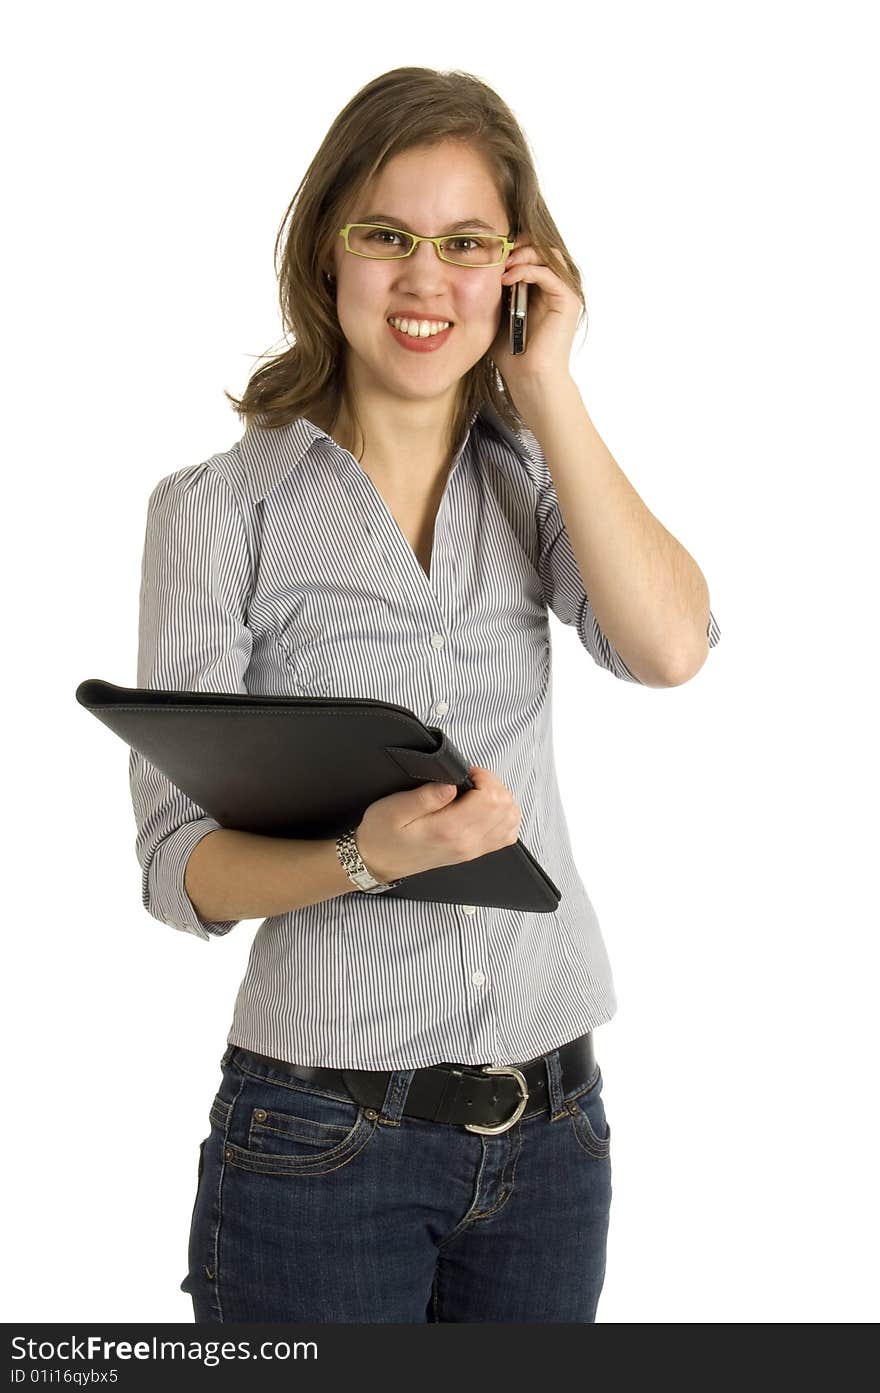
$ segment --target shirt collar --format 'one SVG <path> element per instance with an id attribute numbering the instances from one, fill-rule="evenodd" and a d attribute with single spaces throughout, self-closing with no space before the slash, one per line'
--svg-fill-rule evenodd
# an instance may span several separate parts
<path id="1" fill-rule="evenodd" d="M 248 494 L 251 503 L 261 502 L 289 474 L 298 467 L 309 451 L 318 441 L 332 438 L 306 417 L 299 417 L 286 425 L 270 430 L 254 424 L 248 425 L 238 445 L 245 466 Z M 496 432 L 517 454 L 531 458 L 531 453 L 522 436 L 509 428 L 489 401 L 485 401 L 472 415 L 459 456 L 469 441 L 476 421 Z"/>

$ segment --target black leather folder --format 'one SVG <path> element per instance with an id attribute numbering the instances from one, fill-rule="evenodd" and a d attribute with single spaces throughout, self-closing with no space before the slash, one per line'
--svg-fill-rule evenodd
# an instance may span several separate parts
<path id="1" fill-rule="evenodd" d="M 79 683 L 76 700 L 144 757 L 221 826 L 266 835 L 304 839 L 334 838 L 358 824 L 368 806 L 379 798 L 432 781 L 456 784 L 459 794 L 475 786 L 468 773 L 469 763 L 440 729 L 427 726 L 407 707 L 368 699 L 271 696 L 126 688 L 95 678 Z M 548 912 L 556 910 L 562 895 L 529 850 L 519 841 L 480 857 L 408 876 L 399 885 L 378 896 Z"/>

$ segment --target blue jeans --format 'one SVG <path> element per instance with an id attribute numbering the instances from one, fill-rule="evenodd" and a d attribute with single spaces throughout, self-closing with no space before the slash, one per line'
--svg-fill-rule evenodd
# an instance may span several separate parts
<path id="1" fill-rule="evenodd" d="M 391 1323 L 476 1322 L 594 1322 L 604 1278 L 611 1194 L 610 1130 L 605 1117 L 600 1066 L 586 1084 L 563 1093 L 557 1049 L 546 1054 L 547 1107 L 494 1136 L 468 1132 L 464 1126 L 405 1116 L 403 1110 L 412 1070 L 393 1071 L 379 1112 L 361 1106 L 353 1098 L 278 1072 L 239 1046 L 229 1046 L 221 1061 L 222 1079 L 210 1111 L 210 1133 L 201 1143 L 186 1276 L 179 1287 L 191 1295 L 196 1322 Z"/>

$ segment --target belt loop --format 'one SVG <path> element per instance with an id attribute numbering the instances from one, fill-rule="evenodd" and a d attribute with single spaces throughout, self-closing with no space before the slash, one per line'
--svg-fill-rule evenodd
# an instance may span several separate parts
<path id="1" fill-rule="evenodd" d="M 565 1114 L 562 1074 L 558 1048 L 546 1053 L 545 1058 L 547 1077 L 547 1099 L 550 1113 L 551 1121 L 555 1121 Z"/>
<path id="2" fill-rule="evenodd" d="M 391 1071 L 384 1099 L 379 1110 L 381 1119 L 391 1124 L 399 1126 L 399 1120 L 403 1113 L 410 1085 L 415 1069 Z"/>

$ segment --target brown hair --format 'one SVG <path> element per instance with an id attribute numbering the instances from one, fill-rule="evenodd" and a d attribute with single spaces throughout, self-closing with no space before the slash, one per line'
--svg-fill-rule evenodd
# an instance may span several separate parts
<path id="1" fill-rule="evenodd" d="M 402 66 L 378 76 L 359 90 L 334 120 L 287 209 L 277 235 L 274 252 L 283 325 L 295 336 L 293 343 L 254 371 L 241 398 L 225 394 L 244 423 L 275 429 L 303 415 L 322 423 L 336 421 L 343 402 L 351 420 L 361 427 L 345 381 L 344 364 L 345 339 L 336 316 L 333 294 L 322 274 L 350 204 L 395 155 L 409 149 L 455 139 L 465 142 L 487 161 L 508 214 L 510 237 L 528 241 L 578 297 L 587 315 L 580 275 L 542 198 L 528 143 L 512 111 L 493 90 L 468 72 Z M 460 442 L 472 415 L 488 400 L 514 431 L 523 425 L 502 376 L 488 352 L 464 376 L 447 443 L 451 452 Z M 552 246 L 562 250 L 564 265 L 551 253 Z"/>

